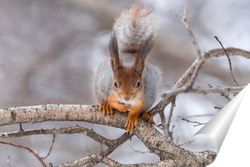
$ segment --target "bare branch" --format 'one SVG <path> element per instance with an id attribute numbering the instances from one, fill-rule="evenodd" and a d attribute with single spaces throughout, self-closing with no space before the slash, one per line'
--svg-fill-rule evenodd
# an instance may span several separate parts
<path id="1" fill-rule="evenodd" d="M 0 110 L 0 125 L 4 125 L 11 124 L 26 122 L 39 122 L 51 120 L 56 121 L 82 121 L 96 123 L 104 125 L 107 125 L 119 128 L 123 128 L 127 117 L 127 113 L 118 112 L 113 115 L 105 116 L 103 115 L 98 106 L 78 105 L 59 105 L 51 104 L 46 107 L 44 106 L 20 107 L 5 109 Z M 134 133 L 145 145 L 151 152 L 159 156 L 161 160 L 171 160 L 175 163 L 179 165 L 184 165 L 197 164 L 198 166 L 202 163 L 207 165 L 208 161 L 201 153 L 196 153 L 189 151 L 181 149 L 172 142 L 168 140 L 150 124 L 146 122 L 139 118 L 138 126 L 135 129 Z M 100 141 L 104 144 L 109 146 L 114 143 L 99 136 L 93 135 L 94 140 L 98 139 Z M 83 130 L 82 134 L 89 133 Z M 74 133 L 72 130 L 66 133 Z M 192 161 L 190 161 L 190 157 L 193 157 Z M 127 139 L 127 138 L 118 141 L 123 141 Z M 81 126 L 76 128 L 82 128 Z M 20 130 L 19 134 L 22 133 Z M 26 131 L 22 132 L 25 133 Z"/>
<path id="2" fill-rule="evenodd" d="M 195 141 L 196 140 L 190 140 L 192 141 L 188 141 L 184 143 L 180 144 L 177 145 L 179 146 L 183 146 L 181 145 L 189 144 Z"/>
<path id="3" fill-rule="evenodd" d="M 27 147 L 20 145 L 16 145 L 11 143 L 0 141 L 0 144 L 10 145 L 11 146 L 19 148 L 26 149 L 27 150 L 35 156 L 40 162 L 43 166 L 43 167 L 47 167 L 47 166 L 43 161 L 34 151 Z"/>
<path id="4" fill-rule="evenodd" d="M 54 137 L 56 135 L 54 134 L 67 134 L 80 133 L 88 136 L 96 140 L 102 140 L 97 142 L 101 143 L 99 144 L 103 143 L 108 146 L 108 148 L 103 154 L 104 156 L 108 156 L 111 153 L 118 147 L 133 136 L 133 134 L 131 135 L 126 134 L 128 133 L 124 133 L 122 136 L 115 140 L 110 140 L 102 137 L 91 130 L 87 129 L 83 127 L 78 126 L 76 127 L 71 127 L 63 128 L 55 129 L 57 128 L 49 129 L 36 129 L 20 131 L 12 132 L 8 132 L 0 133 L 0 139 L 4 139 L 18 137 L 34 135 L 45 134 L 53 134 Z M 53 139 L 52 144 L 49 152 L 46 157 L 42 158 L 43 159 L 47 158 L 52 149 L 54 141 L 54 138 Z"/>
<path id="5" fill-rule="evenodd" d="M 199 88 L 194 88 L 186 87 L 185 85 L 185 87 L 174 89 L 168 92 L 163 94 L 162 97 L 166 98 L 167 97 L 174 96 L 180 93 L 199 93 L 203 94 L 216 93 L 239 93 L 243 88 L 244 90 L 245 86 L 235 87 L 223 87 L 209 88 L 205 88 L 197 87 Z"/>
<path id="6" fill-rule="evenodd" d="M 198 72 L 199 71 L 195 69 L 200 69 L 200 67 L 204 64 L 207 59 L 214 57 L 222 56 L 226 54 L 225 53 L 223 49 L 212 49 L 214 50 L 209 50 L 209 51 L 204 53 L 203 58 L 204 59 L 198 58 L 197 58 L 185 73 L 181 77 L 176 83 L 174 86 L 174 88 L 178 88 L 182 86 L 188 82 L 191 78 L 193 74 Z M 234 56 L 236 55 L 241 56 L 246 58 L 250 58 L 250 52 L 246 51 L 242 49 L 234 48 L 230 47 L 225 49 L 229 56 L 230 55 Z"/>
<path id="7" fill-rule="evenodd" d="M 8 132 L 0 133 L 0 139 L 4 139 L 18 137 L 34 135 L 45 134 L 54 134 L 52 135 L 61 134 L 71 134 L 78 133 L 83 134 L 92 138 L 96 141 L 100 143 L 104 144 L 109 147 L 108 148 L 104 153 L 105 156 L 109 155 L 111 152 L 115 150 L 118 146 L 122 144 L 131 137 L 126 133 L 125 133 L 119 138 L 115 140 L 110 140 L 98 134 L 93 131 L 83 127 L 78 126 L 76 127 L 71 127 L 63 128 L 55 129 L 57 128 L 49 129 L 36 129 L 20 131 L 12 132 Z"/>
<path id="8" fill-rule="evenodd" d="M 46 159 L 50 154 L 52 150 L 55 140 L 55 134 L 53 134 L 53 138 L 52 141 L 51 146 L 48 153 L 45 157 L 41 157 L 41 159 Z"/>
<path id="9" fill-rule="evenodd" d="M 76 167 L 88 164 L 92 164 L 94 161 L 95 165 L 97 163 L 102 163 L 107 165 L 111 167 L 146 167 L 163 166 L 174 167 L 177 165 L 172 161 L 167 160 L 165 161 L 161 161 L 157 163 L 153 164 L 147 164 L 143 163 L 137 164 L 121 164 L 107 157 L 102 158 L 101 156 L 96 154 L 93 154 L 86 157 L 70 162 L 68 162 L 57 167 Z"/>
<path id="10" fill-rule="evenodd" d="M 187 122 L 194 123 L 197 125 L 194 125 L 194 127 L 207 124 L 208 123 L 201 123 L 197 121 L 192 121 L 185 118 L 183 118 L 181 119 Z"/>
<path id="11" fill-rule="evenodd" d="M 205 54 L 201 57 L 198 57 L 188 69 L 181 77 L 176 83 L 173 88 L 174 89 L 182 87 L 184 85 L 189 82 L 188 89 L 190 88 L 190 85 L 192 85 L 196 78 L 198 74 L 198 72 L 201 67 L 206 61 L 208 59 L 214 57 L 222 56 L 226 54 L 225 53 L 223 49 L 215 49 L 211 50 L 208 50 L 210 51 L 203 53 Z M 154 116 L 155 115 L 158 113 L 162 112 L 165 108 L 173 99 L 173 97 L 172 96 L 168 97 L 167 96 L 161 100 L 156 106 L 149 111 L 150 115 Z M 246 58 L 250 58 L 250 52 L 246 51 L 242 49 L 234 48 L 230 47 L 232 48 L 226 48 L 225 50 L 227 51 L 228 55 L 237 55 L 242 56 Z M 183 92 L 183 90 L 178 90 L 181 92 Z M 179 92 L 175 93 L 173 94 L 179 94 L 177 93 Z M 187 88 L 182 88 L 185 89 Z"/>
<path id="12" fill-rule="evenodd" d="M 129 147 L 135 152 L 143 154 L 150 153 L 152 152 L 149 151 L 140 151 L 135 149 L 131 146 Z"/>
<path id="13" fill-rule="evenodd" d="M 183 17 L 182 17 L 178 15 L 176 15 L 181 21 L 184 25 L 186 29 L 187 29 L 191 40 L 197 52 L 199 58 L 200 56 L 201 58 L 201 51 L 199 47 L 197 42 L 196 42 L 195 38 L 191 29 L 187 23 L 186 21 L 187 7 L 187 0 L 184 0 L 184 6 L 183 13 Z"/>
<path id="14" fill-rule="evenodd" d="M 128 134 L 129 133 L 125 133 L 117 139 L 116 140 L 112 140 L 112 143 L 109 147 L 104 153 L 104 156 L 107 156 L 111 153 L 118 147 L 123 144 L 123 143 L 129 139 L 133 136 L 133 133 L 130 137 Z"/>
<path id="15" fill-rule="evenodd" d="M 83 158 L 70 162 L 68 162 L 57 167 L 76 167 L 88 164 L 93 164 L 102 163 L 107 165 L 111 167 L 153 167 L 153 164 L 142 164 L 144 163 L 138 164 L 121 164 L 107 157 L 102 157 L 101 155 L 93 154 L 88 156 L 87 156 Z"/>
<path id="16" fill-rule="evenodd" d="M 187 19 L 186 20 L 187 16 L 186 18 L 187 14 L 187 0 L 184 0 L 184 4 L 183 15 L 183 20 L 186 21 Z"/>
<path id="17" fill-rule="evenodd" d="M 232 69 L 232 64 L 228 54 L 227 53 L 227 52 L 224 47 L 220 40 L 219 40 L 217 36 L 214 36 L 215 38 L 220 44 L 226 55 L 228 59 L 230 69 L 231 75 L 233 79 L 233 80 L 236 84 L 238 87 L 239 85 L 234 76 Z"/>
<path id="18" fill-rule="evenodd" d="M 94 163 L 101 162 L 103 158 L 102 156 L 94 154 L 92 155 L 90 155 L 80 159 L 70 162 L 68 162 L 64 164 L 57 166 L 60 167 L 76 167 L 88 164 L 89 163 Z M 108 157 L 103 157 L 105 158 L 106 158 Z"/>
<path id="19" fill-rule="evenodd" d="M 55 129 L 57 128 L 47 129 L 35 129 L 20 131 L 12 132 L 8 132 L 0 133 L 0 139 L 4 139 L 18 137 L 28 136 L 32 135 L 47 134 L 54 134 L 52 135 L 61 134 L 69 134 L 80 133 L 88 136 L 96 140 L 104 140 L 104 143 L 104 144 L 108 146 L 110 145 L 109 143 L 111 140 L 104 138 L 101 137 L 103 136 L 100 136 L 93 131 L 86 128 L 81 127 L 77 126 L 78 127 L 71 127 L 63 128 Z M 110 141 L 106 141 L 105 143 L 105 140 L 109 140 Z"/>
<path id="20" fill-rule="evenodd" d="M 8 156 L 7 160 L 9 167 L 13 167 L 10 162 L 10 156 Z M 14 167 L 15 167 L 15 166 L 14 165 Z"/>
<path id="21" fill-rule="evenodd" d="M 173 113 L 173 109 L 174 111 L 176 97 L 174 97 L 173 101 L 171 103 L 171 107 L 170 112 L 168 117 L 168 121 L 166 125 L 166 130 L 165 128 L 166 134 L 165 135 L 166 137 L 170 137 L 171 140 L 173 140 L 172 133 L 170 130 L 170 126 L 171 120 Z"/>
<path id="22" fill-rule="evenodd" d="M 167 130 L 166 124 L 166 120 L 164 112 L 159 112 L 160 117 L 161 121 L 160 127 L 161 125 L 162 127 L 162 129 L 164 133 L 164 137 L 165 136 L 167 135 L 166 128 Z"/>

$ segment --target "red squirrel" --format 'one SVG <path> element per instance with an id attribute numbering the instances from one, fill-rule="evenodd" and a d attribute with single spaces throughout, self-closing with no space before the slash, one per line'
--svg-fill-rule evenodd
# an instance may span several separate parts
<path id="1" fill-rule="evenodd" d="M 115 22 L 109 45 L 110 58 L 103 61 L 96 67 L 94 74 L 94 91 L 96 100 L 100 103 L 100 107 L 104 115 L 105 114 L 113 114 L 115 109 L 121 112 L 129 111 L 128 117 L 125 126 L 130 134 L 132 134 L 135 126 L 138 124 L 138 117 L 141 113 L 143 118 L 147 119 L 150 123 L 154 123 L 153 118 L 145 111 L 149 110 L 155 100 L 157 88 L 159 85 L 161 74 L 160 70 L 146 61 L 147 56 L 153 46 L 157 31 L 155 16 L 150 7 L 139 3 L 135 3 L 130 10 L 123 10 L 119 18 Z"/>

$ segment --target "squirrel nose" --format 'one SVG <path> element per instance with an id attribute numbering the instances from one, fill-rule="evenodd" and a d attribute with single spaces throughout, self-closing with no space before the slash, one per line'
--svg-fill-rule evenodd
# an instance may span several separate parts
<path id="1" fill-rule="evenodd" d="M 130 97 L 124 97 L 125 102 L 126 101 L 129 101 L 130 99 Z"/>

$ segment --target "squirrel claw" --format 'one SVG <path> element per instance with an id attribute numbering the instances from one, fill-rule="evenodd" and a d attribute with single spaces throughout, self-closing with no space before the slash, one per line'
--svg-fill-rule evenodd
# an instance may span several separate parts
<path id="1" fill-rule="evenodd" d="M 131 134 L 133 133 L 134 127 L 136 127 L 138 122 L 138 121 L 137 117 L 134 118 L 130 119 L 132 118 L 128 118 L 124 127 L 127 127 L 127 132 Z"/>
<path id="2" fill-rule="evenodd" d="M 107 115 L 111 114 L 114 114 L 114 111 L 112 107 L 107 103 L 100 103 L 100 108 L 105 116 L 105 114 L 109 114 Z"/>

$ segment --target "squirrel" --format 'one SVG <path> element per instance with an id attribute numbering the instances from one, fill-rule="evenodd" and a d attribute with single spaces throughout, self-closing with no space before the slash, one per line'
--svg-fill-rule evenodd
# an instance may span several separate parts
<path id="1" fill-rule="evenodd" d="M 128 117 L 125 126 L 130 134 L 133 134 L 134 126 L 136 127 L 138 123 L 138 117 L 141 113 L 143 118 L 154 124 L 154 120 L 146 111 L 150 109 L 155 100 L 156 96 L 157 88 L 159 85 L 161 74 L 160 70 L 146 61 L 147 56 L 153 46 L 157 31 L 158 28 L 155 23 L 155 15 L 150 7 L 139 3 L 135 3 L 130 10 L 122 10 L 120 17 L 115 21 L 109 44 L 109 48 L 110 58 L 105 59 L 98 65 L 94 71 L 94 95 L 98 103 L 100 103 L 100 108 L 104 114 L 113 114 L 115 109 L 121 112 L 129 111 Z"/>

